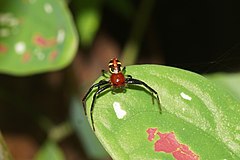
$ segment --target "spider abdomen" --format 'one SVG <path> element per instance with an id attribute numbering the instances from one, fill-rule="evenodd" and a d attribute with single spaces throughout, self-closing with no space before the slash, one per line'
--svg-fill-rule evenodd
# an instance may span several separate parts
<path id="1" fill-rule="evenodd" d="M 112 74 L 110 78 L 110 83 L 111 81 L 112 86 L 117 88 L 120 87 L 124 87 L 125 85 L 125 78 L 123 74 L 124 73 L 119 72 L 119 73 Z"/>

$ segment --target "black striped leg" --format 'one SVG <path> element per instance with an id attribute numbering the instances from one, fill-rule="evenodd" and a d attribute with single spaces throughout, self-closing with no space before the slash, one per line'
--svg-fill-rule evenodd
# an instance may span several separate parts
<path id="1" fill-rule="evenodd" d="M 106 85 L 100 88 L 99 86 L 98 89 L 95 93 L 93 97 L 93 98 L 90 110 L 91 121 L 92 125 L 93 131 L 95 131 L 95 128 L 93 118 L 93 113 L 94 105 L 98 95 L 104 91 L 105 90 L 111 87 L 111 84 L 107 84 L 109 85 Z"/>
<path id="2" fill-rule="evenodd" d="M 127 79 L 132 79 L 132 76 L 130 75 L 126 75 Z"/>
<path id="3" fill-rule="evenodd" d="M 94 84 L 90 87 L 88 91 L 83 98 L 82 101 L 85 114 L 86 116 L 86 99 L 92 90 L 93 88 L 98 87 L 98 91 L 100 87 L 104 85 L 109 84 L 109 81 L 102 80 L 98 82 L 99 83 Z"/>
<path id="4" fill-rule="evenodd" d="M 153 94 L 157 95 L 156 96 L 159 107 L 160 113 L 162 112 L 160 101 L 158 94 L 156 91 L 144 82 L 140 80 L 134 79 L 130 76 L 131 77 L 126 78 L 125 83 L 126 81 L 126 85 L 127 84 L 142 85 L 148 89 L 152 94 L 152 96 L 154 99 Z M 154 104 L 154 100 L 153 98 L 153 102 Z"/>

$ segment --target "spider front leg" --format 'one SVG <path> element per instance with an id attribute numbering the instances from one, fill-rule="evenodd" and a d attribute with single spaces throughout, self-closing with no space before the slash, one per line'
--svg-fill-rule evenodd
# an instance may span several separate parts
<path id="1" fill-rule="evenodd" d="M 108 72 L 104 70 L 102 70 L 102 76 L 106 78 L 110 77 L 109 76 L 109 72 Z"/>
<path id="2" fill-rule="evenodd" d="M 90 110 L 91 121 L 92 125 L 93 131 L 95 131 L 95 128 L 93 118 L 93 113 L 94 105 L 98 95 L 104 91 L 105 90 L 111 87 L 111 84 L 107 84 L 109 85 L 106 85 L 100 88 L 99 86 L 98 89 L 95 93 L 93 97 L 93 98 Z"/>
<path id="3" fill-rule="evenodd" d="M 98 87 L 98 91 L 99 89 L 102 85 L 105 85 L 109 83 L 108 81 L 102 80 L 97 83 L 92 85 L 87 92 L 83 98 L 82 101 L 85 114 L 86 115 L 87 114 L 86 111 L 86 99 L 92 90 L 93 88 Z"/>
<path id="4" fill-rule="evenodd" d="M 126 73 L 126 69 L 125 65 L 122 69 L 122 73 L 125 74 Z"/>
<path id="5" fill-rule="evenodd" d="M 134 79 L 130 76 L 129 75 L 127 79 L 126 77 L 125 83 L 126 81 L 126 84 L 131 84 L 142 85 L 148 89 L 152 94 L 155 94 L 158 102 L 160 113 L 162 112 L 161 106 L 160 99 L 157 92 L 152 88 L 144 82 L 140 80 L 136 79 Z M 154 100 L 153 101 L 154 103 Z"/>
<path id="6" fill-rule="evenodd" d="M 130 75 L 126 75 L 127 79 L 132 79 L 132 76 Z"/>

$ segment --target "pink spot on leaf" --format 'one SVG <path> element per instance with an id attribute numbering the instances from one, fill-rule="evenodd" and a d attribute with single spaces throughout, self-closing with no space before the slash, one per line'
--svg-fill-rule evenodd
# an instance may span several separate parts
<path id="1" fill-rule="evenodd" d="M 182 144 L 177 140 L 175 135 L 174 132 L 166 133 L 157 132 L 158 136 L 159 136 L 159 140 L 157 140 L 154 144 L 154 148 L 155 152 L 163 152 L 167 153 L 172 154 L 175 159 L 178 160 L 199 160 L 199 156 L 192 151 L 191 151 L 187 145 L 183 144 Z M 155 136 L 157 129 L 155 128 L 150 128 L 146 131 L 148 134 L 148 140 L 151 141 L 152 141 Z"/>
<path id="2" fill-rule="evenodd" d="M 52 46 L 56 45 L 57 42 L 55 38 L 46 38 L 40 35 L 36 35 L 34 38 L 34 43 L 39 46 L 42 47 L 52 47 Z"/>
<path id="3" fill-rule="evenodd" d="M 146 131 L 148 134 L 148 140 L 151 141 L 154 139 L 156 131 L 157 131 L 157 128 L 150 128 Z"/>
<path id="4" fill-rule="evenodd" d="M 155 151 L 159 152 L 163 152 L 170 153 L 176 150 L 177 150 L 178 147 L 180 147 L 180 145 L 177 141 L 173 132 L 169 133 L 163 133 L 163 134 L 159 132 L 157 134 L 159 135 L 160 139 L 155 142 Z"/>
<path id="5" fill-rule="evenodd" d="M 6 53 L 8 49 L 4 44 L 0 44 L 0 54 Z"/>
<path id="6" fill-rule="evenodd" d="M 49 60 L 51 61 L 55 60 L 58 54 L 58 52 L 56 51 L 52 51 L 49 56 Z"/>
<path id="7" fill-rule="evenodd" d="M 31 58 L 31 54 L 29 52 L 25 52 L 22 57 L 22 61 L 23 63 L 27 63 Z"/>
<path id="8" fill-rule="evenodd" d="M 199 156 L 198 156 L 191 151 L 188 146 L 187 146 L 183 144 L 181 144 L 181 145 L 178 149 L 178 150 L 173 152 L 173 156 L 178 160 L 198 160 L 199 158 Z"/>

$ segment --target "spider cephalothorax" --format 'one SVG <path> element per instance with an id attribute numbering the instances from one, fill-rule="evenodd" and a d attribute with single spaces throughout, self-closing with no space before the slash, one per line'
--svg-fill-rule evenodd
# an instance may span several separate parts
<path id="1" fill-rule="evenodd" d="M 125 72 L 126 68 L 124 67 L 122 68 L 121 62 L 116 58 L 114 58 L 110 60 L 108 67 L 109 67 L 109 71 L 108 74 L 110 74 L 110 76 L 109 80 L 101 80 L 97 83 L 92 85 L 82 100 L 85 113 L 86 115 L 86 99 L 93 88 L 97 87 L 97 89 L 93 96 L 93 99 L 90 110 L 91 121 L 93 129 L 95 132 L 95 128 L 93 118 L 93 114 L 94 104 L 98 95 L 107 89 L 110 88 L 114 91 L 118 89 L 121 89 L 123 92 L 125 89 L 126 85 L 141 85 L 145 87 L 153 94 L 155 94 L 159 105 L 160 111 L 161 113 L 160 100 L 157 92 L 144 82 L 140 80 L 132 78 L 133 77 L 129 75 L 125 75 Z M 107 72 L 105 70 L 102 70 L 102 73 L 104 77 L 108 77 L 106 76 Z"/>

